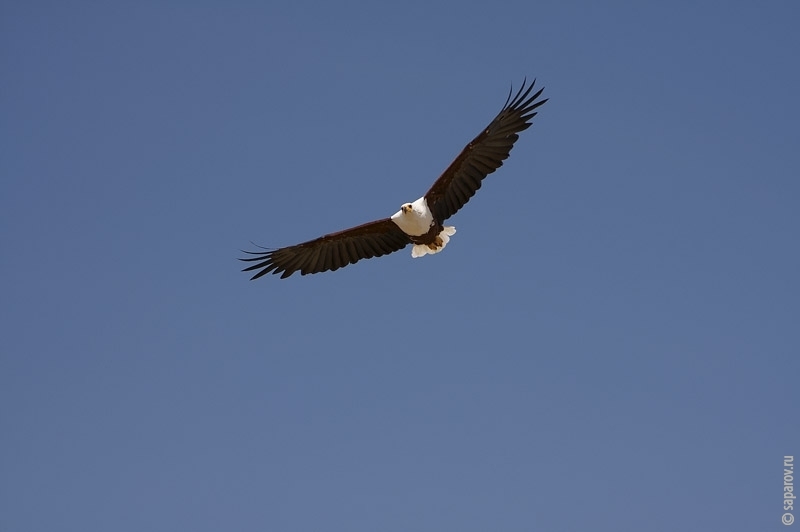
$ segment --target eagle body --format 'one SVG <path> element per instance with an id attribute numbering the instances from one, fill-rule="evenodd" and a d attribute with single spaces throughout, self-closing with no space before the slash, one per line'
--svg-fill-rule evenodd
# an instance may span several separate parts
<path id="1" fill-rule="evenodd" d="M 417 258 L 429 254 L 437 253 L 444 248 L 455 231 L 455 227 L 444 227 L 440 221 L 435 220 L 424 196 L 411 203 L 404 204 L 399 211 L 389 218 L 407 235 L 412 244 L 412 257 Z"/>
<path id="2" fill-rule="evenodd" d="M 484 178 L 498 169 L 508 157 L 519 133 L 530 127 L 532 118 L 537 115 L 536 109 L 548 100 L 539 98 L 543 88 L 531 95 L 535 81 L 527 86 L 525 81 L 513 98 L 511 90 L 502 109 L 489 125 L 470 142 L 434 183 L 425 195 L 410 203 L 403 204 L 400 210 L 390 217 L 320 237 L 314 240 L 283 248 L 252 252 L 246 251 L 249 256 L 239 260 L 255 263 L 242 270 L 246 272 L 255 271 L 252 280 L 270 273 L 286 278 L 297 272 L 303 275 L 335 270 L 361 260 L 385 255 L 412 245 L 412 258 L 440 252 L 447 244 L 456 231 L 455 227 L 445 226 L 444 222 L 464 206 L 481 186 Z"/>

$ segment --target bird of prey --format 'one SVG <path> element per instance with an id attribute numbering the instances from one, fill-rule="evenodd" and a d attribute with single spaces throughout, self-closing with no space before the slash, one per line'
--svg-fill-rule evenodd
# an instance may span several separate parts
<path id="1" fill-rule="evenodd" d="M 513 99 L 511 90 L 500 112 L 462 151 L 434 183 L 424 196 L 410 203 L 406 203 L 391 217 L 371 222 L 292 246 L 255 252 L 245 251 L 249 256 L 239 260 L 255 263 L 242 270 L 246 272 L 256 271 L 251 280 L 270 273 L 286 278 L 297 272 L 303 275 L 335 270 L 361 260 L 385 255 L 413 245 L 411 255 L 415 258 L 440 252 L 456 231 L 454 227 L 442 224 L 462 208 L 481 186 L 483 179 L 502 165 L 518 138 L 518 133 L 530 127 L 536 109 L 545 103 L 547 99 L 536 100 L 542 95 L 542 88 L 530 96 L 536 80 L 526 87 L 525 80 Z"/>

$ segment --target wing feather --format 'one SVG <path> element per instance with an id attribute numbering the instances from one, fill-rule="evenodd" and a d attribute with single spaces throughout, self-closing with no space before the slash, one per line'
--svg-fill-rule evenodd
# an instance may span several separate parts
<path id="1" fill-rule="evenodd" d="M 281 272 L 292 271 L 297 269 L 301 269 L 308 259 L 308 256 L 300 254 L 291 258 L 285 265 L 281 265 L 275 272 L 276 274 Z"/>
<path id="2" fill-rule="evenodd" d="M 354 264 L 358 259 L 358 252 L 355 245 L 353 241 L 344 241 L 344 245 L 348 251 L 348 259 L 350 264 Z"/>
<path id="3" fill-rule="evenodd" d="M 304 265 L 305 271 L 314 271 L 316 268 L 321 254 L 322 246 L 317 246 L 310 254 L 307 261 Z"/>
<path id="4" fill-rule="evenodd" d="M 429 207 L 438 221 L 442 222 L 462 208 L 481 186 L 481 182 L 486 176 L 499 168 L 508 157 L 513 146 L 518 138 L 518 134 L 531 126 L 530 120 L 537 114 L 536 109 L 548 100 L 536 100 L 542 95 L 542 88 L 529 97 L 535 84 L 535 80 L 528 86 L 525 81 L 512 99 L 512 89 L 500 113 L 493 120 L 473 141 L 468 144 L 436 181 L 425 196 Z"/>
<path id="5" fill-rule="evenodd" d="M 244 251 L 251 256 L 239 259 L 245 262 L 255 262 L 242 270 L 246 272 L 256 271 L 251 279 L 256 279 L 269 273 L 280 274 L 281 278 L 286 278 L 299 271 L 303 275 L 338 269 L 361 260 L 381 256 L 404 248 L 411 242 L 409 238 L 391 219 L 387 218 L 328 235 L 300 244 L 283 248 L 252 252 Z"/>
<path id="6" fill-rule="evenodd" d="M 335 241 L 330 245 L 331 253 L 331 260 L 332 270 L 336 271 L 335 270 L 347 264 L 348 264 L 348 260 L 343 262 L 339 252 L 339 246 L 342 241 Z"/>
<path id="7" fill-rule="evenodd" d="M 347 245 L 352 245 L 355 250 L 354 256 L 356 257 L 355 261 L 357 261 L 360 256 L 366 255 L 366 251 L 360 241 L 353 240 L 349 240 Z"/>

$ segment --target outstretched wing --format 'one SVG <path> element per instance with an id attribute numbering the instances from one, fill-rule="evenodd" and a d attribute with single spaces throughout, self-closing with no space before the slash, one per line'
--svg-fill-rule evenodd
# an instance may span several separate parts
<path id="1" fill-rule="evenodd" d="M 293 246 L 260 252 L 244 252 L 253 256 L 239 259 L 246 262 L 257 263 L 242 270 L 246 272 L 258 270 L 250 280 L 256 279 L 268 273 L 281 274 L 281 278 L 285 278 L 298 271 L 303 275 L 335 270 L 363 259 L 382 256 L 402 249 L 411 242 L 409 238 L 390 218 L 368 223 Z"/>
<path id="2" fill-rule="evenodd" d="M 530 127 L 532 118 L 537 114 L 534 110 L 545 103 L 547 99 L 536 101 L 543 89 L 529 96 L 535 84 L 535 79 L 527 88 L 524 82 L 515 96 L 511 98 L 511 91 L 502 109 L 490 124 L 471 142 L 462 151 L 437 180 L 425 196 L 428 205 L 437 221 L 441 222 L 453 215 L 471 198 L 480 187 L 483 179 L 503 164 L 518 137 L 518 133 Z"/>

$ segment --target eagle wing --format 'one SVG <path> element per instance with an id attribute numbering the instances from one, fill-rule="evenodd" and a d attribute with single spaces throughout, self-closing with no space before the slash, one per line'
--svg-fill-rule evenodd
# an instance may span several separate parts
<path id="1" fill-rule="evenodd" d="M 257 263 L 242 270 L 246 272 L 258 270 L 250 280 L 256 279 L 268 273 L 281 274 L 281 278 L 286 278 L 298 271 L 303 275 L 335 270 L 361 260 L 385 255 L 403 249 L 411 242 L 408 235 L 401 230 L 391 219 L 387 218 L 323 236 L 314 240 L 288 247 L 260 252 L 243 251 L 251 256 L 239 260 Z"/>
<path id="2" fill-rule="evenodd" d="M 453 215 L 470 199 L 481 186 L 483 179 L 503 164 L 518 137 L 518 133 L 530 127 L 532 118 L 537 114 L 534 110 L 545 103 L 547 99 L 535 101 L 542 94 L 543 88 L 529 96 L 535 84 L 535 79 L 526 89 L 525 80 L 512 100 L 510 91 L 505 104 L 497 116 L 473 141 L 469 143 L 436 181 L 425 196 L 428 205 L 437 221 L 441 222 Z"/>

